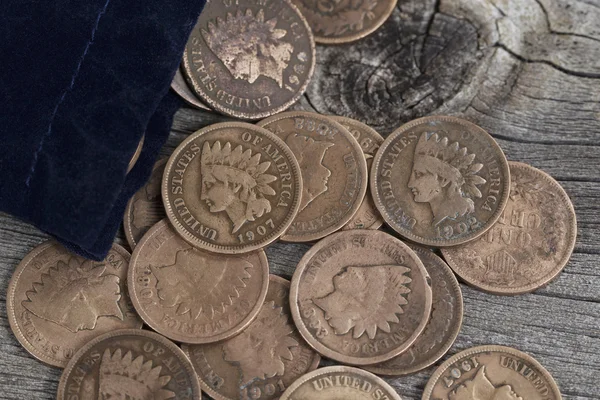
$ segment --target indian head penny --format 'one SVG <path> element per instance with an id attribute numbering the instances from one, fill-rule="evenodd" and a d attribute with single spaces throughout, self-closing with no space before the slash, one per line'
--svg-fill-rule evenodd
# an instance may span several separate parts
<path id="1" fill-rule="evenodd" d="M 306 242 L 318 240 L 340 229 L 349 222 L 359 209 L 364 198 L 368 184 L 367 164 L 361 147 L 351 133 L 341 125 L 326 117 L 315 113 L 299 112 L 286 112 L 261 121 L 258 125 L 266 128 L 284 140 L 294 154 L 299 163 L 302 172 L 303 188 L 299 213 L 281 240 L 292 242 Z"/>
<path id="2" fill-rule="evenodd" d="M 428 250 L 411 247 L 419 256 L 431 278 L 433 299 L 431 316 L 423 332 L 406 352 L 388 361 L 376 365 L 363 367 L 369 371 L 381 375 L 405 375 L 417 372 L 433 364 L 446 354 L 454 342 L 461 328 L 463 316 L 463 301 L 460 286 L 452 271 L 443 260 Z"/>
<path id="3" fill-rule="evenodd" d="M 128 165 L 127 172 L 128 173 L 131 171 L 136 164 L 142 152 L 145 140 L 145 135 L 142 135 L 142 136 L 134 153 L 132 156 Z"/>
<path id="4" fill-rule="evenodd" d="M 315 44 L 310 28 L 296 7 L 288 0 L 235 1 L 227 0 L 211 0 L 206 5 L 189 39 L 184 53 L 183 64 L 192 89 L 211 107 L 225 114 L 244 119 L 260 119 L 287 109 L 302 96 L 312 76 L 315 64 Z"/>
<path id="5" fill-rule="evenodd" d="M 57 400 L 76 400 L 132 399 L 149 400 L 170 399 L 201 400 L 201 392 L 192 365 L 183 352 L 173 343 L 158 334 L 143 330 L 119 330 L 101 336 L 88 343 L 76 353 L 63 372 L 58 387 Z"/>
<path id="6" fill-rule="evenodd" d="M 397 4 L 397 0 L 297 0 L 293 0 L 307 20 L 312 28 L 316 42 L 328 44 L 348 43 L 362 38 L 377 30 L 389 17 Z"/>
<path id="7" fill-rule="evenodd" d="M 329 116 L 335 121 L 339 123 L 343 126 L 355 137 L 364 153 L 367 164 L 368 174 L 371 169 L 372 161 L 377 151 L 384 140 L 375 130 L 360 122 L 347 117 Z M 384 222 L 377 209 L 373 201 L 369 188 L 367 188 L 367 192 L 359 209 L 353 217 L 343 228 L 344 230 L 357 229 L 378 229 L 382 226 Z"/>
<path id="8" fill-rule="evenodd" d="M 131 249 L 135 249 L 139 241 L 150 228 L 165 217 L 164 207 L 161 196 L 161 186 L 163 174 L 167 160 L 163 159 L 156 162 L 150 176 L 149 180 L 129 201 L 126 208 L 123 224 L 126 238 Z"/>
<path id="9" fill-rule="evenodd" d="M 172 155 L 165 169 L 162 190 L 166 213 L 177 232 L 187 241 L 195 247 L 219 253 L 236 254 L 257 250 L 278 239 L 288 228 L 298 213 L 302 191 L 302 176 L 294 155 L 281 139 L 265 129 L 246 123 L 233 122 L 212 125 L 195 133 L 182 142 Z"/>
<path id="10" fill-rule="evenodd" d="M 142 328 L 142 322 L 136 313 L 127 296 L 126 279 L 130 256 L 128 252 L 115 243 L 107 256 L 102 262 L 90 261 L 72 254 L 55 241 L 48 241 L 34 248 L 21 262 L 16 269 L 10 282 L 7 294 L 7 308 L 10 325 L 19 342 L 36 358 L 51 365 L 64 368 L 77 350 L 93 338 L 117 329 L 134 328 Z"/>
<path id="11" fill-rule="evenodd" d="M 239 333 L 257 317 L 267 293 L 269 270 L 266 255 L 262 250 L 242 255 L 224 255 L 207 252 L 195 248 L 181 238 L 173 229 L 167 221 L 163 220 L 157 224 L 146 234 L 133 253 L 129 271 L 129 292 L 135 308 L 146 323 L 159 333 L 175 341 L 187 343 L 210 343 L 226 339 Z"/>
<path id="12" fill-rule="evenodd" d="M 187 103 L 199 109 L 203 110 L 212 111 L 209 107 L 203 103 L 189 87 L 186 81 L 182 72 L 181 68 L 178 68 L 171 84 L 171 88 Z"/>
<path id="13" fill-rule="evenodd" d="M 573 251 L 576 239 L 577 232 L 575 211 L 568 196 L 559 183 L 542 171 L 522 163 L 510 162 L 511 176 L 511 188 L 509 201 L 501 217 L 493 227 L 477 240 L 458 247 L 443 250 L 443 254 L 454 271 L 469 284 L 488 292 L 507 295 L 521 294 L 533 291 L 554 279 L 566 265 Z"/>
<path id="14" fill-rule="evenodd" d="M 283 393 L 279 400 L 330 400 L 334 399 L 363 400 L 383 399 L 390 400 L 401 400 L 401 398 L 395 390 L 382 379 L 366 371 L 357 368 L 342 366 L 332 366 L 318 369 L 305 375 L 299 379 Z"/>
<path id="15" fill-rule="evenodd" d="M 289 281 L 271 274 L 267 297 L 257 318 L 239 335 L 218 344 L 200 345 L 184 345 L 183 349 L 190 359 L 198 375 L 202 389 L 214 399 L 223 400 L 278 399 L 286 388 L 303 375 L 317 368 L 321 357 L 312 348 L 305 343 L 293 324 L 289 307 Z"/>
<path id="16" fill-rule="evenodd" d="M 418 256 L 406 245 L 399 240 L 383 232 L 371 230 L 351 230 L 334 234 L 324 239 L 311 248 L 301 260 L 292 278 L 290 304 L 295 323 L 306 342 L 322 355 L 345 364 L 368 365 L 386 361 L 407 350 L 422 332 L 428 321 L 432 304 L 430 278 Z"/>
<path id="17" fill-rule="evenodd" d="M 532 357 L 516 349 L 500 346 L 482 346 L 469 349 L 454 355 L 437 368 L 427 384 L 421 400 L 447 399 L 452 400 L 561 400 L 561 395 L 557 386 L 550 374 Z"/>
<path id="18" fill-rule="evenodd" d="M 510 173 L 507 160 L 499 146 L 487 132 L 470 122 L 455 117 L 433 116 L 415 120 L 404 125 L 391 134 L 382 145 L 375 157 L 371 173 L 371 190 L 376 205 L 387 224 L 398 233 L 409 240 L 425 245 L 437 247 L 455 246 L 475 239 L 489 230 L 502 214 L 510 192 Z"/>

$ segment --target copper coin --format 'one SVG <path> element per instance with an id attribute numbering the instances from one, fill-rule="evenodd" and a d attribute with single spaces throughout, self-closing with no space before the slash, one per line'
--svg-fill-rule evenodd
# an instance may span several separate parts
<path id="1" fill-rule="evenodd" d="M 139 142 L 135 152 L 134 153 L 128 165 L 127 172 L 128 174 L 137 162 L 142 151 L 145 140 L 145 135 L 142 135 L 142 137 Z"/>
<path id="2" fill-rule="evenodd" d="M 397 4 L 397 0 L 293 0 L 307 20 L 312 28 L 316 43 L 335 44 L 352 42 L 360 39 L 377 30 L 390 16 Z"/>
<path id="3" fill-rule="evenodd" d="M 91 341 L 78 351 L 63 372 L 58 386 L 57 400 L 128 399 L 151 400 L 168 399 L 201 400 L 201 392 L 192 365 L 185 355 L 174 343 L 155 333 L 142 330 L 119 330 L 101 336 Z"/>
<path id="4" fill-rule="evenodd" d="M 261 121 L 258 125 L 266 128 L 284 140 L 294 154 L 300 165 L 303 183 L 302 199 L 298 215 L 281 240 L 292 242 L 307 242 L 320 239 L 342 228 L 357 212 L 365 195 L 368 184 L 367 166 L 364 155 L 356 139 L 341 125 L 324 116 L 315 113 L 299 112 L 286 112 Z"/>
<path id="5" fill-rule="evenodd" d="M 183 74 L 181 68 L 178 68 L 171 84 L 171 88 L 187 103 L 199 109 L 203 110 L 212 111 L 211 109 L 200 100 L 190 88 L 186 82 Z"/>
<path id="6" fill-rule="evenodd" d="M 222 123 L 209 126 L 191 135 L 173 152 L 165 170 L 162 189 L 166 212 L 175 229 L 183 238 L 196 247 L 218 253 L 235 254 L 257 250 L 276 240 L 288 229 L 298 212 L 302 190 L 302 178 L 298 164 L 293 154 L 282 140 L 265 129 L 246 123 Z"/>
<path id="7" fill-rule="evenodd" d="M 135 249 L 139 241 L 148 230 L 155 224 L 165 218 L 165 211 L 161 196 L 161 186 L 163 174 L 167 160 L 163 159 L 156 162 L 154 166 L 149 180 L 129 201 L 126 208 L 123 224 L 126 238 L 131 249 Z"/>
<path id="8" fill-rule="evenodd" d="M 367 171 L 370 172 L 373 158 L 384 140 L 375 130 L 360 122 L 347 117 L 329 116 L 335 121 L 339 123 L 343 126 L 352 134 L 359 144 L 364 153 L 367 164 Z M 372 196 L 367 186 L 367 191 L 361 205 L 356 213 L 350 221 L 342 228 L 343 230 L 358 229 L 378 229 L 382 226 L 384 222 L 375 205 Z"/>
<path id="9" fill-rule="evenodd" d="M 411 241 L 435 247 L 444 247 L 462 244 L 480 237 L 499 219 L 507 202 L 510 191 L 510 174 L 507 160 L 499 146 L 489 134 L 473 123 L 455 117 L 433 116 L 415 120 L 402 126 L 390 135 L 382 145 L 375 157 L 371 174 L 371 190 L 377 207 L 387 224 L 398 233 Z"/>
<path id="10" fill-rule="evenodd" d="M 561 272 L 569 260 L 574 248 L 577 234 L 576 217 L 573 206 L 568 196 L 558 182 L 544 172 L 523 163 L 510 162 L 511 176 L 511 185 L 510 198 L 502 216 L 493 227 L 477 240 L 464 245 L 443 250 L 443 254 L 454 271 L 469 284 L 488 292 L 506 295 L 522 294 L 533 291 L 547 284 Z"/>
<path id="11" fill-rule="evenodd" d="M 280 400 L 331 400 L 335 399 L 362 400 L 383 399 L 392 400 L 401 400 L 401 398 L 392 387 L 380 378 L 370 373 L 357 368 L 341 366 L 333 366 L 318 369 L 306 375 L 299 379 L 283 393 Z"/>
<path id="12" fill-rule="evenodd" d="M 191 89 L 212 108 L 225 114 L 244 119 L 260 119 L 287 109 L 302 96 L 313 74 L 315 63 L 315 44 L 310 28 L 296 7 L 288 0 L 235 1 L 227 0 L 215 0 L 207 3 L 188 41 L 183 57 L 185 72 L 191 84 Z"/>
<path id="13" fill-rule="evenodd" d="M 293 276 L 290 297 L 291 310 L 295 323 L 305 340 L 322 355 L 346 364 L 361 365 L 376 364 L 390 359 L 407 350 L 422 332 L 428 321 L 432 304 L 430 278 L 418 256 L 406 245 L 399 240 L 381 231 L 365 230 L 352 230 L 334 234 L 319 242 L 308 251 L 301 260 Z"/>
<path id="14" fill-rule="evenodd" d="M 557 386 L 550 374 L 532 357 L 516 349 L 500 346 L 482 346 L 469 349 L 454 355 L 437 368 L 425 388 L 422 400 L 446 399 L 454 400 L 561 400 L 561 395 Z"/>
<path id="15" fill-rule="evenodd" d="M 92 339 L 107 332 L 118 329 L 142 327 L 142 322 L 135 311 L 127 295 L 126 282 L 127 272 L 130 256 L 128 252 L 115 243 L 107 256 L 102 262 L 90 261 L 72 254 L 55 241 L 47 241 L 34 248 L 20 263 L 12 276 L 7 293 L 7 308 L 10 325 L 16 337 L 26 350 L 39 360 L 54 366 L 64 368 L 77 350 Z"/>
<path id="16" fill-rule="evenodd" d="M 433 300 L 431 316 L 423 332 L 406 352 L 386 362 L 372 366 L 362 367 L 371 372 L 383 375 L 405 375 L 414 373 L 428 367 L 444 356 L 451 347 L 460 331 L 463 317 L 463 301 L 460 286 L 452 271 L 443 260 L 428 250 L 411 247 L 419 256 L 431 278 Z"/>
<path id="17" fill-rule="evenodd" d="M 241 255 L 221 255 L 196 249 L 183 240 L 172 228 L 166 219 L 153 226 L 144 237 L 134 251 L 128 275 L 130 296 L 135 308 L 146 323 L 159 333 L 175 341 L 187 343 L 210 343 L 226 339 L 239 333 L 257 317 L 267 293 L 269 270 L 267 258 L 263 250 Z"/>
<path id="18" fill-rule="evenodd" d="M 305 343 L 293 324 L 289 307 L 289 281 L 271 274 L 269 281 L 269 291 L 258 317 L 240 334 L 219 344 L 201 345 L 184 345 L 183 349 L 190 359 L 198 375 L 202 389 L 216 400 L 258 399 L 278 399 L 284 390 L 304 374 L 317 368 L 321 357 Z"/>

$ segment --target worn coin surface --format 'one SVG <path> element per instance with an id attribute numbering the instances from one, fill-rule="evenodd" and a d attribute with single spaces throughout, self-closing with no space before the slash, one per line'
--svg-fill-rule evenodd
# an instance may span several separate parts
<path id="1" fill-rule="evenodd" d="M 433 116 L 415 120 L 402 126 L 390 135 L 382 145 L 375 157 L 371 173 L 371 190 L 376 205 L 387 224 L 399 234 L 412 241 L 422 244 L 437 247 L 455 246 L 473 240 L 485 233 L 500 217 L 510 195 L 510 174 L 507 160 L 499 146 L 489 134 L 475 124 L 458 118 L 445 116 Z"/>
<path id="2" fill-rule="evenodd" d="M 220 400 L 257 399 L 278 399 L 286 388 L 303 375 L 317 368 L 321 357 L 309 346 L 304 341 L 293 324 L 289 307 L 289 281 L 271 274 L 269 281 L 269 291 L 258 317 L 239 335 L 218 344 L 198 345 L 184 345 L 183 349 L 190 359 L 198 375 L 202 389 L 214 399 Z"/>
<path id="3" fill-rule="evenodd" d="M 305 375 L 299 379 L 283 393 L 279 400 L 335 400 L 339 399 L 350 400 L 367 400 L 378 399 L 401 400 L 401 398 L 395 390 L 382 379 L 368 372 L 357 368 L 342 366 L 333 366 L 318 369 Z"/>
<path id="4" fill-rule="evenodd" d="M 386 361 L 407 350 L 424 329 L 430 316 L 432 297 L 430 278 L 418 256 L 406 245 L 399 240 L 381 231 L 367 230 L 351 230 L 334 234 L 324 239 L 311 248 L 301 260 L 293 276 L 290 295 L 290 305 L 295 323 L 305 340 L 322 355 L 346 364 L 367 365 Z"/>
<path id="5" fill-rule="evenodd" d="M 257 317 L 265 298 L 268 287 L 269 268 L 265 252 L 260 250 L 242 255 L 225 255 L 212 253 L 197 249 L 182 239 L 173 229 L 166 219 L 152 227 L 138 245 L 133 253 L 128 275 L 130 295 L 135 308 L 146 323 L 156 331 L 173 340 L 186 343 L 210 343 L 226 339 L 239 333 Z"/>
<path id="6" fill-rule="evenodd" d="M 463 312 L 463 301 L 460 286 L 452 271 L 443 260 L 429 250 L 411 247 L 419 256 L 431 278 L 433 299 L 432 311 L 431 316 L 423 332 L 406 352 L 386 362 L 371 366 L 362 367 L 371 372 L 382 375 L 405 375 L 417 372 L 433 364 L 446 354 L 454 342 L 462 326 Z"/>
<path id="7" fill-rule="evenodd" d="M 229 0 L 213 0 L 207 3 L 187 43 L 183 59 L 185 72 L 193 90 L 211 107 L 218 111 L 241 119 L 260 119 L 287 109 L 302 96 L 313 74 L 315 63 L 315 44 L 310 28 L 304 18 L 290 0 L 233 1 Z"/>
<path id="8" fill-rule="evenodd" d="M 542 171 L 523 163 L 510 162 L 511 176 L 511 185 L 510 198 L 502 216 L 493 227 L 477 240 L 461 246 L 444 249 L 442 253 L 454 271 L 469 284 L 488 292 L 507 295 L 521 294 L 533 291 L 545 285 L 557 276 L 567 263 L 574 249 L 577 232 L 575 211 L 568 196 L 559 183 Z"/>
<path id="9" fill-rule="evenodd" d="M 246 123 L 233 122 L 212 125 L 195 133 L 182 142 L 169 159 L 164 175 L 162 190 L 167 215 L 178 233 L 186 240 L 196 247 L 219 253 L 236 254 L 260 249 L 279 238 L 288 228 L 298 213 L 302 191 L 302 177 L 298 163 L 290 150 L 280 138 L 265 129 Z"/>
<path id="10" fill-rule="evenodd" d="M 341 125 L 326 117 L 315 113 L 299 112 L 286 112 L 261 121 L 258 125 L 266 128 L 284 140 L 294 154 L 299 163 L 302 172 L 303 190 L 299 214 L 281 240 L 292 242 L 307 242 L 320 239 L 342 228 L 357 212 L 365 195 L 368 184 L 367 166 L 364 155 L 356 139 Z"/>
<path id="11" fill-rule="evenodd" d="M 367 171 L 370 172 L 373 158 L 384 140 L 375 130 L 364 124 L 351 118 L 336 116 L 329 116 L 335 121 L 339 123 L 347 129 L 354 137 L 358 142 L 364 153 L 367 164 Z M 384 222 L 377 209 L 373 201 L 369 188 L 367 186 L 367 191 L 361 205 L 356 213 L 350 221 L 342 228 L 343 230 L 358 229 L 377 229 L 381 227 Z"/>
<path id="12" fill-rule="evenodd" d="M 377 30 L 389 17 L 397 4 L 397 0 L 293 0 L 307 20 L 312 28 L 316 42 L 328 44 L 348 43 L 362 38 Z"/>
<path id="13" fill-rule="evenodd" d="M 201 392 L 192 365 L 185 355 L 174 343 L 155 333 L 142 330 L 119 330 L 101 336 L 88 343 L 76 353 L 63 372 L 58 387 L 57 400 L 75 400 L 134 399 L 147 400 L 172 399 L 201 400 Z"/>
<path id="14" fill-rule="evenodd" d="M 19 342 L 35 357 L 44 362 L 59 367 L 64 368 L 75 352 L 90 340 L 109 331 L 128 328 L 142 328 L 142 322 L 135 311 L 127 295 L 126 282 L 127 272 L 130 256 L 128 252 L 115 243 L 107 256 L 102 262 L 91 261 L 72 254 L 55 241 L 47 241 L 34 248 L 21 262 L 16 269 L 10 282 L 7 293 L 7 308 L 10 325 Z"/>
<path id="15" fill-rule="evenodd" d="M 211 109 L 200 100 L 190 88 L 185 80 L 184 76 L 182 72 L 181 68 L 178 68 L 171 84 L 171 88 L 185 101 L 189 104 L 199 109 L 211 111 Z"/>
<path id="16" fill-rule="evenodd" d="M 427 400 L 443 399 L 454 400 L 561 400 L 561 394 L 555 382 L 548 372 L 532 357 L 516 349 L 500 346 L 482 346 L 469 349 L 454 355 L 437 368 L 425 388 L 422 399 Z"/>
<path id="17" fill-rule="evenodd" d="M 139 241 L 148 230 L 156 223 L 166 217 L 161 196 L 161 186 L 163 174 L 167 159 L 163 159 L 156 162 L 154 166 L 149 180 L 129 201 L 126 208 L 123 224 L 126 238 L 131 249 L 135 249 Z"/>

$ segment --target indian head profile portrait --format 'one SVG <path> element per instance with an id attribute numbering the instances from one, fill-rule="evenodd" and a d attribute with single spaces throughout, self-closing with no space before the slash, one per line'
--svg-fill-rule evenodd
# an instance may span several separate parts
<path id="1" fill-rule="evenodd" d="M 251 325 L 240 334 L 225 342 L 222 347 L 224 360 L 238 366 L 240 373 L 240 387 L 244 387 L 256 381 L 284 375 L 285 371 L 284 360 L 290 361 L 294 359 L 291 350 L 300 344 L 290 335 L 296 330 L 288 320 L 281 307 L 275 306 L 273 300 L 263 305 L 257 318 Z"/>
<path id="2" fill-rule="evenodd" d="M 412 280 L 407 274 L 411 269 L 398 265 L 380 265 L 378 266 L 353 266 L 347 267 L 333 277 L 333 291 L 325 296 L 313 299 L 314 304 L 324 311 L 327 322 L 333 329 L 336 335 L 344 335 L 353 329 L 353 338 L 359 338 L 366 332 L 370 339 L 374 339 L 378 329 L 387 333 L 391 331 L 390 323 L 399 323 L 398 314 L 404 314 L 403 306 L 408 304 L 407 296 L 411 291 L 409 286 Z"/>
<path id="3" fill-rule="evenodd" d="M 26 293 L 27 299 L 21 303 L 23 307 L 37 317 L 54 323 L 74 333 L 84 330 L 94 330 L 100 317 L 112 317 L 123 320 L 124 316 L 118 304 L 121 298 L 120 280 L 118 276 L 110 274 L 103 275 L 107 266 L 84 259 L 81 264 L 76 257 L 71 257 L 67 263 L 60 261 L 53 267 L 41 275 L 41 282 L 35 282 L 32 289 Z"/>
<path id="4" fill-rule="evenodd" d="M 296 134 L 291 134 L 286 139 L 286 143 L 296 158 L 300 166 L 303 183 L 303 189 L 299 211 L 303 210 L 314 200 L 328 190 L 328 180 L 331 175 L 331 171 L 323 165 L 323 161 L 326 151 L 335 144 L 325 141 L 317 141 L 307 136 Z"/>
<path id="5" fill-rule="evenodd" d="M 222 61 L 227 69 L 235 79 L 244 80 L 252 84 L 261 76 L 272 79 L 282 88 L 284 81 L 283 74 L 289 63 L 294 49 L 293 45 L 284 39 L 288 34 L 287 30 L 277 28 L 277 17 L 265 21 L 264 10 L 260 10 L 254 15 L 251 9 L 247 9 L 245 13 L 238 9 L 237 14 L 228 13 L 225 19 L 217 18 L 215 22 L 208 22 L 208 28 L 201 30 L 202 35 L 208 46 L 218 59 Z"/>
<path id="6" fill-rule="evenodd" d="M 425 132 L 421 136 L 415 148 L 413 165 L 408 186 L 413 193 L 414 201 L 418 203 L 429 203 L 433 214 L 433 225 L 437 225 L 447 218 L 454 219 L 474 212 L 474 199 L 483 197 L 477 186 L 484 184 L 486 180 L 476 174 L 482 169 L 483 164 L 472 162 L 476 159 L 474 154 L 469 154 L 466 147 L 461 148 L 458 142 L 450 144 L 448 138 L 434 133 Z"/>
<path id="7" fill-rule="evenodd" d="M 117 349 L 111 355 L 111 350 L 107 348 L 103 354 L 100 363 L 98 381 L 99 399 L 130 400 L 163 400 L 174 399 L 176 396 L 175 392 L 163 389 L 171 380 L 171 376 L 165 375 L 161 376 L 162 367 L 158 366 L 154 367 L 152 360 L 145 360 L 143 355 L 134 358 L 130 350 L 123 356 L 121 349 Z"/>
<path id="8" fill-rule="evenodd" d="M 177 251 L 173 264 L 161 266 L 150 266 L 151 271 L 157 280 L 156 288 L 160 304 L 164 307 L 174 309 L 177 316 L 189 316 L 190 319 L 194 320 L 204 316 L 209 319 L 213 318 L 216 313 L 223 313 L 245 289 L 247 280 L 251 278 L 250 270 L 254 268 L 252 264 L 241 257 L 235 256 L 228 257 L 224 260 L 220 259 L 216 261 L 210 259 L 210 256 L 193 248 Z"/>
<path id="9" fill-rule="evenodd" d="M 267 196 L 275 196 L 277 192 L 269 185 L 278 178 L 265 172 L 272 166 L 270 161 L 261 162 L 261 153 L 253 155 L 250 149 L 244 150 L 240 144 L 232 150 L 232 144 L 228 142 L 223 145 L 217 140 L 212 146 L 206 141 L 204 145 L 201 156 L 201 198 L 209 207 L 211 213 L 225 212 L 233 224 L 232 233 L 236 233 L 246 222 L 253 221 L 271 211 L 271 202 Z"/>
<path id="10" fill-rule="evenodd" d="M 510 385 L 503 385 L 496 387 L 492 384 L 486 375 L 485 366 L 482 366 L 477 372 L 474 378 L 464 383 L 448 395 L 448 400 L 526 400 L 515 393 Z"/>

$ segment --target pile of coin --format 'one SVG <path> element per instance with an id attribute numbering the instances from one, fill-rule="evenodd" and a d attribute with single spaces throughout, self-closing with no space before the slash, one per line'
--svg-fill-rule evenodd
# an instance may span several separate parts
<path id="1" fill-rule="evenodd" d="M 281 112 L 300 97 L 315 66 L 314 38 L 300 10 L 307 15 L 318 14 L 314 30 L 321 43 L 361 37 L 386 19 L 395 1 L 341 2 L 298 0 L 299 10 L 289 1 L 223 1 L 209 2 L 189 42 L 184 59 L 186 77 L 178 81 L 194 101 L 238 118 L 261 119 L 258 123 L 232 122 L 209 125 L 186 138 L 167 160 L 158 161 L 147 184 L 129 201 L 124 220 L 124 231 L 133 254 L 116 244 L 103 262 L 93 262 L 74 255 L 52 240 L 37 246 L 17 267 L 7 293 L 8 318 L 16 337 L 34 357 L 64 369 L 58 390 L 58 399 L 201 399 L 201 389 L 214 399 L 400 399 L 400 395 L 379 376 L 409 375 L 434 365 L 450 350 L 462 326 L 463 297 L 455 274 L 474 287 L 497 294 L 524 294 L 547 284 L 564 268 L 573 250 L 576 233 L 575 213 L 567 195 L 555 180 L 529 165 L 508 161 L 491 135 L 473 123 L 450 116 L 432 116 L 408 122 L 385 138 L 366 125 L 352 119 L 304 112 Z M 438 367 L 424 391 L 423 400 L 561 399 L 557 386 L 547 371 L 531 357 L 515 349 L 492 345 L 469 349 L 452 356 Z M 290 281 L 270 273 L 265 247 L 277 241 L 313 244 L 299 262 Z M 348 18 L 367 12 L 360 22 L 333 25 L 331 14 L 338 7 L 349 7 Z M 321 356 L 331 361 L 320 369 Z"/>

